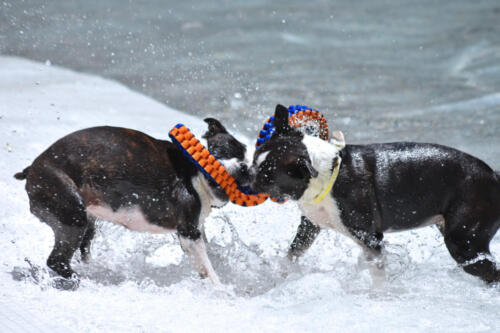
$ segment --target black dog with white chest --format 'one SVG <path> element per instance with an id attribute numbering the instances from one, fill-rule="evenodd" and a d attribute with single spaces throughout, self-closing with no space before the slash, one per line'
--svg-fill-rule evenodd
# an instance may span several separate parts
<path id="1" fill-rule="evenodd" d="M 333 228 L 346 234 L 360 244 L 368 257 L 378 257 L 382 251 L 383 232 L 407 230 L 431 224 L 438 224 L 450 254 L 465 271 L 480 278 L 489 283 L 500 282 L 500 271 L 491 259 L 489 244 L 500 225 L 500 175 L 479 159 L 449 147 L 433 144 L 406 142 L 360 145 L 347 145 L 342 149 L 318 138 L 302 134 L 288 125 L 288 110 L 279 104 L 276 109 L 275 120 L 276 131 L 271 138 L 255 151 L 253 170 L 253 189 L 275 197 L 288 198 L 297 201 L 304 215 L 295 238 L 289 251 L 289 258 L 298 257 L 311 245 L 322 226 Z M 332 172 L 340 162 L 340 169 L 333 189 L 321 201 L 319 196 L 327 190 L 326 185 L 332 178 Z"/>
<path id="2" fill-rule="evenodd" d="M 202 224 L 213 206 L 222 206 L 229 200 L 221 188 L 207 180 L 173 143 L 155 139 L 141 132 L 130 129 L 105 126 L 81 130 L 68 135 L 57 141 L 44 152 L 25 170 L 15 175 L 17 179 L 26 179 L 26 190 L 29 196 L 31 212 L 53 229 L 55 236 L 55 245 L 47 261 L 48 266 L 65 279 L 63 285 L 74 289 L 78 284 L 78 279 L 70 264 L 75 250 L 80 249 L 83 261 L 88 261 L 90 244 L 95 232 L 95 220 L 99 218 L 122 225 L 131 230 L 142 232 L 161 233 L 177 230 L 181 245 L 202 277 L 208 277 L 216 285 L 221 284 L 207 256 Z M 245 159 L 246 147 L 232 136 L 216 119 L 207 118 L 208 130 L 203 137 L 209 150 L 226 165 L 228 172 L 242 185 L 248 184 L 249 178 L 248 169 Z"/>

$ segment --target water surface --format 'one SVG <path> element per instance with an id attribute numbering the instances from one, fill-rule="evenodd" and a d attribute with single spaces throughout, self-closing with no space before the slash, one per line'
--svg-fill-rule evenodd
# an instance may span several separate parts
<path id="1" fill-rule="evenodd" d="M 412 140 L 436 142 L 464 149 L 485 159 L 496 168 L 500 168 L 500 41 L 500 3 L 496 1 L 320 1 L 193 1 L 123 1 L 119 0 L 79 1 L 4 0 L 0 5 L 0 53 L 26 57 L 112 78 L 181 110 L 198 116 L 214 115 L 253 138 L 266 117 L 272 113 L 276 103 L 309 105 L 326 113 L 331 127 L 343 129 L 349 142 Z"/>

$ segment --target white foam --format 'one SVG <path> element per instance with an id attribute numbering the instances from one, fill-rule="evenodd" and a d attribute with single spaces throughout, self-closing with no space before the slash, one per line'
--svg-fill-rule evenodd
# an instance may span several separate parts
<path id="1" fill-rule="evenodd" d="M 168 129 L 181 121 L 201 135 L 206 124 L 134 92 L 115 82 L 20 59 L 0 57 L 0 196 L 2 200 L 0 207 L 0 298 L 0 331 L 15 323 L 28 324 L 33 321 L 51 323 L 58 328 L 71 327 L 75 332 L 116 331 L 122 332 L 155 331 L 183 332 L 314 331 L 385 332 L 499 331 L 500 294 L 497 289 L 486 288 L 480 281 L 458 269 L 448 253 L 437 230 L 433 227 L 387 235 L 389 285 L 377 290 L 372 289 L 369 273 L 357 267 L 357 258 L 361 249 L 350 240 L 332 231 L 321 232 L 315 243 L 298 264 L 289 265 L 284 257 L 300 220 L 297 206 L 289 202 L 282 206 L 269 202 L 254 208 L 242 208 L 231 205 L 213 211 L 205 224 L 208 241 L 208 254 L 222 282 L 233 286 L 236 296 L 230 297 L 213 290 L 208 282 L 200 279 L 185 255 L 179 253 L 179 241 L 173 234 L 155 235 L 133 232 L 109 223 L 100 223 L 91 250 L 93 257 L 89 265 L 81 264 L 76 254 L 72 265 L 83 277 L 77 292 L 64 292 L 49 287 L 51 279 L 45 269 L 45 262 L 53 243 L 52 231 L 30 214 L 23 182 L 15 181 L 11 176 L 26 166 L 53 141 L 74 130 L 87 126 L 109 124 L 135 128 L 157 137 L 167 138 Z M 26 273 L 29 268 L 25 256 L 39 269 L 37 284 L 30 278 L 14 281 L 11 271 Z M 500 239 L 497 235 L 491 245 L 496 258 L 500 257 Z M 172 258 L 158 258 L 172 254 Z"/>

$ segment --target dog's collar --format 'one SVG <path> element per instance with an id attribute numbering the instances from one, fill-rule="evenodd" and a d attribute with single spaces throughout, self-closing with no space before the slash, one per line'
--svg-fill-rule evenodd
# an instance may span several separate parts
<path id="1" fill-rule="evenodd" d="M 342 160 L 340 156 L 336 156 L 336 165 L 333 170 L 331 176 L 327 185 L 322 192 L 321 192 L 313 199 L 313 203 L 318 203 L 322 201 L 328 194 L 332 189 L 335 183 L 339 173 L 340 167 Z"/>

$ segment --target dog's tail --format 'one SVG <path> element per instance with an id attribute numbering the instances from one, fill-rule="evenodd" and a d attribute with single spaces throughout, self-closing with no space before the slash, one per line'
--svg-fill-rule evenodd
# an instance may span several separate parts
<path id="1" fill-rule="evenodd" d="M 23 180 L 27 178 L 27 175 L 29 171 L 30 167 L 25 168 L 22 172 L 20 172 L 16 173 L 14 176 L 15 179 L 19 180 Z"/>

